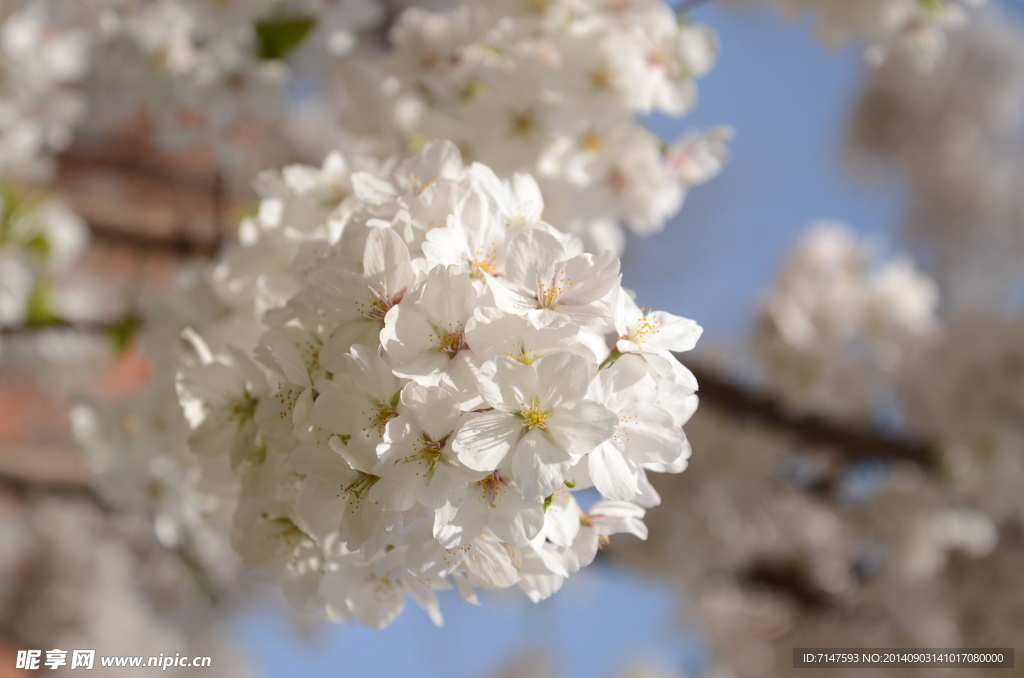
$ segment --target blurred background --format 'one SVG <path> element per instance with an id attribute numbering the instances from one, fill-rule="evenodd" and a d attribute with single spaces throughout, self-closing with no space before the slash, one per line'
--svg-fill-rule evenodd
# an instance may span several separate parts
<path id="1" fill-rule="evenodd" d="M 225 172 L 221 149 L 194 142 L 167 151 L 147 116 L 123 117 L 114 129 L 83 122 L 56 158 L 49 185 L 88 224 L 89 244 L 65 243 L 80 254 L 54 275 L 49 306 L 30 295 L 20 324 L 8 322 L 3 303 L 18 283 L 0 258 L 0 650 L 0 676 L 12 675 L 18 648 L 95 647 L 100 654 L 210 654 L 216 675 L 756 677 L 790 674 L 793 647 L 1012 647 L 1024 631 L 1024 285 L 1024 39 L 1018 2 L 993 2 L 947 35 L 939 57 L 925 67 L 899 52 L 870 67 L 857 44 L 829 51 L 815 34 L 813 15 L 789 21 L 767 3 L 708 1 L 689 15 L 718 32 L 722 55 L 700 85 L 699 105 L 682 121 L 653 116 L 643 122 L 665 139 L 720 123 L 736 128 L 723 174 L 688 194 L 683 210 L 660 234 L 627 238 L 622 283 L 645 305 L 697 320 L 706 329 L 695 354 L 685 359 L 701 383 L 701 406 L 686 430 L 695 452 L 685 473 L 657 478 L 662 504 L 647 513 L 648 541 L 621 535 L 554 597 L 535 605 L 514 591 L 485 594 L 478 608 L 442 594 L 443 628 L 412 608 L 384 631 L 319 623 L 289 613 L 279 595 L 246 582 L 237 592 L 234 570 L 205 571 L 218 548 L 201 535 L 188 547 L 167 548 L 160 526 L 145 500 L 124 499 L 128 480 L 105 472 L 102 450 L 84 457 L 72 434 L 71 406 L 85 401 L 113 406 L 145 388 L 155 374 L 137 337 L 141 315 L 182 272 L 211 256 L 255 199 L 248 185 L 257 170 L 293 157 L 257 141 Z M 859 669 L 867 676 L 986 675 L 985 669 Z"/>

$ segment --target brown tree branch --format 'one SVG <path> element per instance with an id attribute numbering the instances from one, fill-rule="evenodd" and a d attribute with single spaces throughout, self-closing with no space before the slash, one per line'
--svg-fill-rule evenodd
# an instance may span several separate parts
<path id="1" fill-rule="evenodd" d="M 69 492 L 90 491 L 93 486 L 93 478 L 83 456 L 75 449 L 60 445 L 34 444 L 7 444 L 0 445 L 0 482 L 4 487 L 21 492 L 32 491 L 36 488 L 51 488 L 56 492 Z"/>
<path id="2" fill-rule="evenodd" d="M 179 256 L 196 256 L 204 258 L 212 258 L 217 252 L 220 245 L 220 237 L 216 240 L 202 240 L 190 238 L 181 233 L 173 237 L 166 237 L 150 234 L 142 230 L 132 231 L 110 225 L 88 215 L 84 215 L 93 238 L 100 242 L 123 246 L 146 252 L 171 254 Z"/>
<path id="3" fill-rule="evenodd" d="M 80 334 L 103 335 L 112 335 L 126 330 L 133 323 L 137 321 L 135 315 L 112 321 L 97 321 L 93 322 L 79 321 L 69 321 L 57 318 L 52 320 L 36 324 L 14 325 L 0 325 L 0 337 L 7 337 L 32 336 L 57 331 L 66 331 Z"/>
<path id="4" fill-rule="evenodd" d="M 922 438 L 901 434 L 893 434 L 817 415 L 796 414 L 787 409 L 781 401 L 773 395 L 736 384 L 707 367 L 689 364 L 687 360 L 688 366 L 698 380 L 701 404 L 741 418 L 747 419 L 789 435 L 807 444 L 826 446 L 835 450 L 848 460 L 870 459 L 911 462 L 932 470 L 937 469 L 939 461 L 933 444 Z"/>
<path id="5" fill-rule="evenodd" d="M 796 414 L 787 409 L 777 397 L 766 392 L 739 385 L 706 367 L 690 365 L 687 361 L 687 366 L 697 379 L 701 404 L 740 418 L 750 420 L 779 432 L 791 435 L 807 444 L 833 449 L 849 460 L 874 459 L 878 460 L 911 462 L 933 470 L 937 468 L 938 460 L 933 443 L 924 438 L 905 434 L 886 432 L 828 418 L 824 416 Z"/>
<path id="6" fill-rule="evenodd" d="M 92 140 L 89 149 L 74 147 L 61 154 L 60 160 L 63 166 L 74 166 L 86 169 L 100 169 L 106 172 L 115 172 L 142 178 L 165 185 L 209 191 L 214 190 L 218 180 L 217 173 L 198 169 L 169 165 L 165 158 L 155 156 L 155 153 L 145 154 L 136 149 L 126 151 L 123 144 L 118 144 L 116 140 L 96 138 Z"/>
<path id="7" fill-rule="evenodd" d="M 46 449 L 34 450 L 26 448 L 15 453 L 8 449 L 4 449 L 4 463 L 0 465 L 0 490 L 24 499 L 41 496 L 60 496 L 84 499 L 103 511 L 109 511 L 110 507 L 96 491 L 91 476 L 80 461 L 79 457 L 67 451 L 58 452 Z M 8 463 L 12 458 L 18 459 L 36 453 L 49 460 L 41 463 L 21 464 Z"/>
<path id="8" fill-rule="evenodd" d="M 802 608 L 804 612 L 834 608 L 838 605 L 838 600 L 815 583 L 806 571 L 796 563 L 784 561 L 755 561 L 736 575 L 737 581 L 740 585 L 753 590 L 764 590 L 789 599 Z"/>
<path id="9" fill-rule="evenodd" d="M 47 479 L 35 477 L 26 477 L 0 470 L 0 489 L 20 497 L 26 498 L 36 496 L 52 495 L 78 498 L 86 500 L 105 511 L 110 509 L 91 485 L 63 479 Z"/>
<path id="10" fill-rule="evenodd" d="M 126 246 L 146 252 L 211 257 L 218 251 L 224 234 L 230 231 L 223 222 L 235 196 L 230 195 L 224 177 L 207 158 L 169 154 L 148 146 L 145 138 L 79 138 L 74 146 L 60 156 L 60 170 L 55 185 L 75 212 L 87 222 L 96 240 Z"/>

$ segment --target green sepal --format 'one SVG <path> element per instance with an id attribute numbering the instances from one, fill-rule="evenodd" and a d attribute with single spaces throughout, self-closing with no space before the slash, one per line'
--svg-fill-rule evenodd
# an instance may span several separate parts
<path id="1" fill-rule="evenodd" d="M 26 252 L 45 260 L 49 259 L 51 251 L 51 246 L 48 240 L 41 234 L 37 234 L 26 242 L 23 247 Z"/>
<path id="2" fill-rule="evenodd" d="M 261 60 L 280 60 L 285 58 L 300 45 L 316 25 L 316 20 L 313 16 L 301 15 L 263 19 L 254 23 L 257 36 L 257 54 Z"/>

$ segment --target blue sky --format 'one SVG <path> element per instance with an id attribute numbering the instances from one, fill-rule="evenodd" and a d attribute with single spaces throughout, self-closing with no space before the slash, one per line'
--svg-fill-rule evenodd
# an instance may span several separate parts
<path id="1" fill-rule="evenodd" d="M 723 52 L 713 70 L 700 83 L 700 100 L 694 112 L 684 121 L 657 120 L 652 127 L 669 139 L 688 127 L 702 128 L 724 123 L 736 128 L 737 136 L 731 144 L 732 160 L 720 177 L 690 193 L 679 217 L 657 236 L 631 239 L 623 263 L 624 285 L 638 292 L 638 303 L 697 319 L 711 335 L 734 335 L 744 329 L 750 306 L 796 238 L 816 219 L 835 219 L 884 241 L 899 216 L 899 195 L 894 191 L 855 185 L 845 174 L 839 160 L 839 139 L 861 75 L 861 55 L 855 48 L 832 54 L 821 49 L 806 27 L 787 23 L 769 11 L 727 11 L 711 3 L 696 10 L 693 17 L 719 30 Z"/>
<path id="2" fill-rule="evenodd" d="M 706 341 L 741 333 L 759 290 L 769 282 L 778 263 L 809 224 L 820 218 L 838 219 L 885 242 L 899 215 L 899 193 L 857 186 L 845 176 L 838 159 L 838 141 L 862 68 L 858 51 L 823 52 L 804 27 L 787 24 L 768 11 L 729 12 L 709 2 L 692 15 L 720 32 L 722 57 L 700 86 L 700 100 L 695 112 L 683 121 L 652 120 L 652 126 L 669 139 L 689 128 L 726 123 L 737 129 L 732 160 L 721 177 L 691 193 L 680 217 L 661 234 L 644 239 L 631 238 L 623 264 L 624 285 L 637 291 L 640 303 L 696 319 L 707 329 Z M 681 670 L 700 667 L 700 644 L 679 634 L 676 594 L 622 570 L 596 566 L 569 581 L 557 596 L 535 607 L 516 590 L 485 597 L 483 608 L 466 607 L 454 595 L 441 598 L 447 626 L 437 630 L 412 603 L 399 620 L 383 632 L 338 626 L 328 628 L 313 642 L 300 640 L 276 611 L 266 606 L 246 615 L 238 625 L 238 633 L 265 678 L 284 676 L 401 676 L 463 678 L 492 675 L 519 650 L 531 647 L 548 648 L 560 658 L 559 667 L 567 678 L 606 678 L 631 657 L 646 655 Z"/>
<path id="3" fill-rule="evenodd" d="M 685 642 L 676 631 L 677 609 L 674 596 L 659 585 L 613 567 L 596 565 L 569 579 L 561 592 L 535 606 L 517 589 L 481 596 L 481 607 L 465 606 L 453 591 L 441 596 L 446 626 L 436 629 L 424 613 L 410 604 L 403 616 L 381 633 L 361 627 L 330 627 L 310 642 L 297 639 L 285 618 L 269 606 L 245 617 L 239 625 L 240 633 L 259 663 L 259 676 L 404 677 L 478 678 L 494 674 L 519 652 L 536 648 L 556 656 L 563 676 L 599 678 L 633 656 L 654 657 L 667 666 L 698 665 L 701 651 L 696 640 Z"/>

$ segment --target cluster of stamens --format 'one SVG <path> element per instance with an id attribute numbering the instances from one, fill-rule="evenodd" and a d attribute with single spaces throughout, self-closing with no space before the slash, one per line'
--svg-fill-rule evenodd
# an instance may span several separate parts
<path id="1" fill-rule="evenodd" d="M 558 305 L 559 300 L 566 288 L 574 285 L 573 281 L 565 277 L 564 271 L 557 270 L 552 272 L 550 279 L 546 281 L 540 277 L 540 272 L 538 269 L 536 282 L 539 307 L 551 309 Z"/>
<path id="2" fill-rule="evenodd" d="M 454 357 L 458 352 L 466 347 L 463 328 L 461 323 L 457 323 L 453 324 L 449 323 L 447 330 L 439 325 L 434 328 L 433 336 L 434 342 L 440 351 L 445 353 L 450 357 Z"/>
<path id="3" fill-rule="evenodd" d="M 520 403 L 521 409 L 514 414 L 521 420 L 523 426 L 531 430 L 538 428 L 547 432 L 550 412 L 543 410 L 537 400 L 533 399 L 529 405 L 525 403 Z"/>
<path id="4" fill-rule="evenodd" d="M 528 366 L 533 364 L 537 357 L 534 351 L 527 349 L 523 343 L 519 342 L 515 342 L 512 346 L 518 349 L 512 352 L 507 352 L 506 355 L 523 364 Z"/>
<path id="5" fill-rule="evenodd" d="M 409 463 L 425 461 L 427 465 L 427 469 L 422 475 L 428 478 L 432 475 L 437 463 L 441 458 L 441 451 L 447 440 L 447 436 L 443 439 L 439 441 L 431 439 L 425 433 L 420 440 L 416 441 L 413 446 L 413 454 L 405 456 L 401 461 L 405 463 Z"/>
<path id="6" fill-rule="evenodd" d="M 656 334 L 660 331 L 660 327 L 663 323 L 663 320 L 649 317 L 652 310 L 646 307 L 640 307 L 642 322 L 633 329 L 630 333 L 629 339 L 635 342 L 641 340 L 648 335 Z"/>
<path id="7" fill-rule="evenodd" d="M 489 244 L 491 245 L 478 247 L 471 263 L 471 276 L 481 278 L 485 275 L 495 275 L 497 272 L 497 247 L 496 243 Z"/>
<path id="8" fill-rule="evenodd" d="M 505 498 L 498 496 L 499 492 L 503 493 L 507 492 L 507 488 L 504 483 L 498 472 L 496 472 L 477 482 L 483 491 L 483 495 L 478 499 L 482 502 L 485 496 L 487 499 L 487 504 L 486 508 L 495 508 L 496 501 L 501 501 Z"/>
<path id="9" fill-rule="evenodd" d="M 394 295 L 390 295 L 387 290 L 386 282 L 378 280 L 376 286 L 367 284 L 366 286 L 369 303 L 357 302 L 356 306 L 357 312 L 366 317 L 373 320 L 383 321 L 388 311 L 402 300 L 404 294 L 404 290 Z"/>
<path id="10" fill-rule="evenodd" d="M 369 412 L 363 412 L 363 415 L 370 417 L 369 427 L 362 429 L 364 434 L 370 429 L 376 429 L 379 435 L 383 435 L 387 422 L 397 416 L 396 403 L 390 403 L 383 401 L 378 401 L 375 405 L 375 409 Z"/>
<path id="11" fill-rule="evenodd" d="M 629 441 L 629 431 L 627 427 L 631 424 L 633 424 L 639 420 L 639 415 L 634 414 L 630 415 L 622 414 L 610 439 L 612 442 L 620 446 L 624 446 Z"/>
<path id="12" fill-rule="evenodd" d="M 354 497 L 354 501 L 352 501 L 353 509 L 356 508 L 366 492 L 379 480 L 379 476 L 375 476 L 365 473 L 359 472 L 359 477 L 353 482 L 347 486 L 344 486 L 341 491 L 342 495 Z"/>

